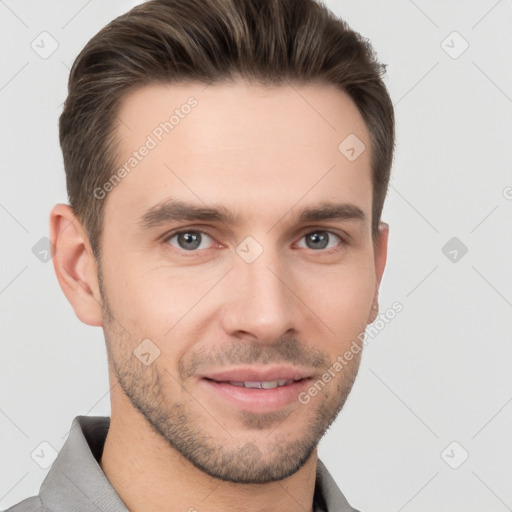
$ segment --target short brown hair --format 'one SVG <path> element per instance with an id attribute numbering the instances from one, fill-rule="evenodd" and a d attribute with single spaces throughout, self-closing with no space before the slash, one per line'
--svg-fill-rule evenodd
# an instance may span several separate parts
<path id="1" fill-rule="evenodd" d="M 387 67 L 378 61 L 370 43 L 316 0 L 149 0 L 110 22 L 89 41 L 77 57 L 70 72 L 67 98 L 59 122 L 60 142 L 63 154 L 69 202 L 73 210 L 85 227 L 95 256 L 99 259 L 104 201 L 96 198 L 94 190 L 103 185 L 116 170 L 118 142 L 115 135 L 120 100 L 130 91 L 145 85 L 189 81 L 206 83 L 227 82 L 238 76 L 244 79 L 270 85 L 279 85 L 288 82 L 333 84 L 349 95 L 363 117 L 371 138 L 371 161 L 373 185 L 372 212 L 372 234 L 375 241 L 388 185 L 395 142 L 393 106 L 382 77 Z"/>

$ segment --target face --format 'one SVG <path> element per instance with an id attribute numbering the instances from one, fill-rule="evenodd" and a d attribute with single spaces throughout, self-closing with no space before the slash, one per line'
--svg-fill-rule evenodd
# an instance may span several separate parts
<path id="1" fill-rule="evenodd" d="M 374 318 L 373 304 L 380 279 L 371 232 L 372 189 L 369 136 L 358 110 L 347 95 L 327 85 L 263 87 L 241 83 L 230 85 L 187 84 L 143 87 L 125 98 L 118 114 L 119 167 L 128 164 L 107 189 L 102 238 L 101 283 L 103 321 L 110 366 L 127 398 L 160 436 L 198 468 L 212 476 L 233 482 L 260 483 L 282 479 L 296 472 L 309 458 L 319 441 L 344 404 L 356 377 L 360 360 L 360 350 L 338 372 L 332 368 Z M 355 159 L 346 157 L 337 147 L 352 133 L 368 148 Z"/>

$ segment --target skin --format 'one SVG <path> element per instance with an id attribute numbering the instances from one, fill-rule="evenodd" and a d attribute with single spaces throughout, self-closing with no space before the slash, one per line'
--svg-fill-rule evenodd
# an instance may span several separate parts
<path id="1" fill-rule="evenodd" d="M 119 163 L 124 163 L 160 122 L 193 95 L 199 103 L 106 197 L 100 278 L 85 230 L 68 205 L 56 204 L 50 215 L 50 236 L 56 248 L 53 259 L 58 280 L 79 319 L 86 324 L 103 327 L 107 345 L 111 391 L 111 422 L 100 466 L 130 511 L 234 510 L 243 511 L 312 510 L 318 441 L 341 409 L 351 389 L 360 364 L 360 352 L 307 405 L 295 400 L 273 412 L 248 412 L 230 404 L 209 389 L 200 377 L 206 372 L 241 366 L 263 369 L 285 364 L 306 369 L 314 383 L 378 314 L 378 291 L 386 261 L 388 226 L 382 222 L 375 245 L 371 235 L 372 186 L 370 164 L 370 137 L 360 114 L 348 95 L 329 85 L 263 87 L 240 82 L 228 85 L 180 84 L 142 87 L 125 97 L 118 113 Z M 211 221 L 173 221 L 145 230 L 137 222 L 147 209 L 171 197 L 201 206 L 219 204 L 241 215 L 242 221 L 233 225 Z M 297 210 L 326 201 L 349 203 L 363 211 L 366 218 L 296 223 Z M 356 134 L 368 148 L 354 161 L 349 161 L 337 148 L 348 134 Z M 147 338 L 160 350 L 159 356 L 146 367 L 133 352 Z M 236 249 L 250 235 L 264 251 L 249 264 Z M 195 250 L 187 250 L 186 240 L 172 234 L 178 229 L 206 233 Z M 311 244 L 311 233 L 327 233 L 328 247 Z"/>

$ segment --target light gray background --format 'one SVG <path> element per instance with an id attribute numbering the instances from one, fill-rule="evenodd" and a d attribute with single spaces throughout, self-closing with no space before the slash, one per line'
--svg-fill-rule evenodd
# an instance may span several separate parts
<path id="1" fill-rule="evenodd" d="M 357 383 L 341 415 L 323 440 L 318 451 L 352 505 L 364 511 L 432 511 L 497 512 L 512 510 L 512 388 L 511 384 L 512 236 L 512 3 L 508 1 L 333 0 L 326 3 L 373 43 L 380 59 L 388 65 L 387 83 L 397 110 L 397 148 L 391 184 L 383 219 L 391 225 L 389 255 L 381 292 L 381 310 L 400 300 L 404 308 L 366 347 Z M 65 98 L 69 68 L 81 48 L 106 23 L 139 2 L 131 1 L 74 0 L 70 1 L 0 0 L 0 170 L 0 215 L 2 242 L 0 283 L 1 347 L 0 359 L 1 401 L 0 509 L 4 509 L 37 492 L 48 470 L 40 468 L 30 456 L 44 441 L 60 450 L 75 415 L 110 415 L 106 356 L 101 329 L 81 324 L 59 288 L 51 262 L 41 263 L 31 248 L 48 233 L 48 215 L 53 203 L 67 201 L 57 122 Z M 46 30 L 60 45 L 48 59 L 41 58 L 30 46 Z M 454 235 L 468 248 L 468 252 L 454 263 L 441 250 Z M 460 463 L 466 450 L 470 456 L 457 470 L 448 466 Z M 460 56 L 465 40 L 470 46 Z"/>

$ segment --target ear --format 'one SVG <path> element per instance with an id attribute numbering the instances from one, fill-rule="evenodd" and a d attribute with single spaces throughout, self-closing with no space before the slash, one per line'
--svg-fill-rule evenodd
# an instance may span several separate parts
<path id="1" fill-rule="evenodd" d="M 380 221 L 379 228 L 376 242 L 374 246 L 374 259 L 376 283 L 375 293 L 368 321 L 368 324 L 373 322 L 377 318 L 379 310 L 378 297 L 380 285 L 386 263 L 389 233 L 389 224 Z"/>
<path id="2" fill-rule="evenodd" d="M 101 301 L 97 276 L 97 265 L 85 229 L 74 213 L 70 206 L 66 204 L 56 204 L 50 214 L 50 236 L 52 251 L 52 259 L 58 281 L 64 293 L 79 319 L 86 324 L 93 326 L 102 326 Z"/>

